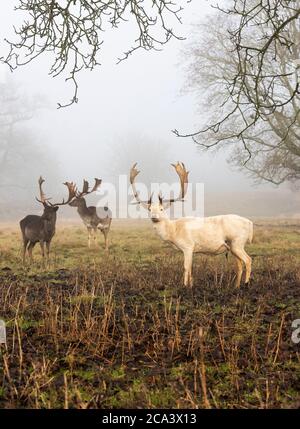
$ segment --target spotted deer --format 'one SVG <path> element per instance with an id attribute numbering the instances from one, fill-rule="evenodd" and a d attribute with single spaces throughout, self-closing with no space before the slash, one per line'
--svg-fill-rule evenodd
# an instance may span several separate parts
<path id="1" fill-rule="evenodd" d="M 226 252 L 231 252 L 236 262 L 236 274 L 235 285 L 238 289 L 240 286 L 244 265 L 246 270 L 245 277 L 245 284 L 248 284 L 251 273 L 251 258 L 246 252 L 244 248 L 247 243 L 251 243 L 253 235 L 253 223 L 247 219 L 234 214 L 222 215 L 202 218 L 198 217 L 184 217 L 172 220 L 170 220 L 165 210 L 177 201 L 183 201 L 187 191 L 188 183 L 188 173 L 183 163 L 176 162 L 178 164 L 172 164 L 180 180 L 180 194 L 176 199 L 164 200 L 159 192 L 157 204 L 152 202 L 152 195 L 147 202 L 141 200 L 135 186 L 135 182 L 136 176 L 141 172 L 136 169 L 136 162 L 130 170 L 130 181 L 136 201 L 149 211 L 150 218 L 156 231 L 162 240 L 172 243 L 175 247 L 182 251 L 184 255 L 184 286 L 193 286 L 192 268 L 193 254 L 198 253 L 213 255 L 218 255 Z"/>
<path id="2" fill-rule="evenodd" d="M 43 191 L 42 187 L 45 180 L 41 176 L 38 181 L 40 194 L 40 198 L 36 198 L 38 202 L 42 204 L 44 209 L 42 216 L 34 215 L 28 215 L 20 221 L 20 225 L 23 241 L 23 262 L 25 265 L 26 251 L 28 252 L 31 264 L 33 261 L 32 251 L 36 243 L 40 243 L 41 250 L 43 258 L 43 262 L 45 262 L 45 245 L 46 243 L 47 259 L 49 261 L 50 247 L 51 241 L 55 233 L 58 206 L 67 205 L 75 196 L 75 187 L 73 183 L 63 183 L 67 186 L 69 194 L 67 200 L 57 203 L 51 203 Z"/>
<path id="3" fill-rule="evenodd" d="M 103 233 L 105 242 L 105 250 L 108 250 L 108 235 L 110 228 L 112 220 L 112 214 L 107 206 L 101 207 L 87 206 L 86 201 L 84 197 L 91 193 L 96 191 L 100 186 L 102 181 L 96 178 L 94 187 L 89 191 L 89 183 L 84 179 L 82 191 L 75 190 L 75 196 L 69 204 L 72 207 L 77 207 L 77 211 L 83 222 L 87 228 L 88 234 L 88 246 L 90 249 L 91 241 L 91 237 L 93 233 L 94 244 L 95 246 L 96 240 L 97 228 Z"/>

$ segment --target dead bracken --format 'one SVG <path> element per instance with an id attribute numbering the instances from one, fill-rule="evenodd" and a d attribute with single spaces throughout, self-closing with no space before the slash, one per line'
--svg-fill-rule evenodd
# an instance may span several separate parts
<path id="1" fill-rule="evenodd" d="M 23 268 L 20 263 L 21 251 L 17 245 L 19 238 L 9 227 L 0 238 L 1 259 L 0 318 L 6 321 L 7 347 L 0 345 L 0 408 L 123 408 L 138 407 L 161 408 L 225 408 L 244 407 L 248 408 L 297 407 L 299 394 L 299 347 L 291 341 L 291 323 L 300 316 L 299 259 L 299 235 L 295 224 L 257 223 L 254 243 L 247 248 L 253 259 L 253 276 L 248 287 L 233 288 L 234 262 L 223 257 L 196 257 L 194 265 L 194 287 L 190 289 L 182 287 L 182 257 L 169 246 L 162 247 L 147 221 L 136 223 L 116 221 L 112 233 L 112 245 L 108 256 L 102 247 L 87 250 L 84 227 L 74 234 L 74 225 L 61 227 L 53 242 L 52 255 L 48 271 L 44 269 L 40 257 L 32 266 Z"/>

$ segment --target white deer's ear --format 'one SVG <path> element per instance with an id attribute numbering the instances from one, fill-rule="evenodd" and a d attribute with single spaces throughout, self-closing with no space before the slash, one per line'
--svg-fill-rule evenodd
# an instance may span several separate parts
<path id="1" fill-rule="evenodd" d="M 54 209 L 56 211 L 60 208 L 57 206 L 55 206 Z"/>

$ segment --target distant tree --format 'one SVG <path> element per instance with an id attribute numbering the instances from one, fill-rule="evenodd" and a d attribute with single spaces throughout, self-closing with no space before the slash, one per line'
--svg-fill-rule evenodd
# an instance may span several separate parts
<path id="1" fill-rule="evenodd" d="M 104 32 L 111 28 L 117 28 L 128 21 L 135 31 L 134 40 L 131 46 L 119 60 L 126 59 L 137 49 L 156 50 L 160 48 L 172 38 L 181 38 L 175 34 L 173 27 L 176 22 L 180 22 L 180 13 L 182 9 L 182 5 L 188 3 L 190 0 L 76 0 L 19 0 L 15 10 L 25 14 L 25 19 L 20 28 L 14 28 L 18 39 L 14 42 L 9 41 L 10 51 L 5 61 L 13 69 L 21 65 L 26 64 L 45 53 L 53 52 L 55 58 L 50 69 L 51 76 L 57 76 L 67 70 L 69 74 L 67 79 L 74 83 L 75 91 L 71 101 L 67 105 L 77 102 L 78 87 L 76 77 L 83 68 L 93 70 L 99 63 L 98 55 L 104 41 Z"/>
<path id="2" fill-rule="evenodd" d="M 30 98 L 22 93 L 22 88 L 14 84 L 12 80 L 9 80 L 0 84 L 0 202 L 1 214 L 3 215 L 6 204 L 9 202 L 15 207 L 27 201 L 30 206 L 34 203 L 33 193 L 37 186 L 37 180 L 40 174 L 46 175 L 50 182 L 57 174 L 53 157 L 45 147 L 41 149 L 37 143 L 37 139 L 29 125 L 32 118 L 36 115 L 38 110 L 45 105 L 45 101 L 40 97 L 36 97 Z"/>
<path id="3" fill-rule="evenodd" d="M 165 180 L 171 172 L 170 162 L 174 162 L 174 159 L 172 155 L 172 146 L 166 142 L 152 138 L 147 135 L 133 133 L 117 139 L 112 148 L 109 158 L 109 171 L 115 171 L 115 179 L 118 180 L 119 174 L 128 175 L 133 163 L 138 161 L 138 166 L 143 171 L 138 180 L 140 180 L 148 185 L 152 182 L 159 182 Z"/>
<path id="4" fill-rule="evenodd" d="M 107 181 L 114 184 L 117 194 L 122 198 L 124 190 L 122 183 L 119 182 L 121 176 L 125 175 L 125 186 L 129 187 L 131 194 L 131 189 L 129 186 L 129 173 L 132 166 L 136 161 L 138 164 L 138 168 L 141 172 L 137 182 L 140 186 L 141 196 L 142 199 L 148 199 L 148 193 L 152 183 L 161 183 L 168 180 L 169 177 L 174 180 L 173 172 L 170 163 L 175 161 L 172 155 L 172 145 L 160 140 L 150 138 L 148 135 L 138 134 L 133 133 L 128 135 L 116 138 L 114 143 L 111 147 L 111 151 L 107 155 L 106 165 L 107 170 L 103 172 L 103 176 L 104 182 Z M 126 207 L 127 207 L 127 201 L 123 200 Z M 133 197 L 131 201 L 135 201 Z"/>
<path id="5" fill-rule="evenodd" d="M 259 2 L 250 0 L 242 2 L 235 1 L 231 9 L 232 13 L 220 11 L 199 26 L 195 40 L 186 54 L 188 63 L 187 78 L 187 87 L 198 94 L 201 112 L 205 112 L 204 116 L 206 124 L 199 131 L 189 134 L 201 147 L 208 149 L 234 146 L 232 161 L 238 165 L 244 167 L 256 178 L 279 184 L 285 181 L 298 181 L 300 177 L 300 93 L 299 88 L 300 66 L 300 34 L 299 1 L 279 1 Z M 256 10 L 257 16 L 253 17 Z"/>

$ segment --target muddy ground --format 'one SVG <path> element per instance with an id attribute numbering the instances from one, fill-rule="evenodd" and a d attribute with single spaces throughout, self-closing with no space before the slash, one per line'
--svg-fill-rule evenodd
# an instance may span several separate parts
<path id="1" fill-rule="evenodd" d="M 32 266 L 23 267 L 20 260 L 20 239 L 18 230 L 11 226 L 2 226 L 0 236 L 0 316 L 7 324 L 7 346 L 0 345 L 0 407 L 61 408 L 125 408 L 138 407 L 169 408 L 180 407 L 245 408 L 300 407 L 300 347 L 291 340 L 293 319 L 300 319 L 300 226 L 293 221 L 277 222 L 256 222 L 254 243 L 247 250 L 253 258 L 253 276 L 248 287 L 234 288 L 234 263 L 223 256 L 213 257 L 195 256 L 194 267 L 195 284 L 193 290 L 182 287 L 182 256 L 172 248 L 162 243 L 147 223 L 126 226 L 116 223 L 111 234 L 111 248 L 108 255 L 104 251 L 102 237 L 97 248 L 88 250 L 85 230 L 79 225 L 62 226 L 54 239 L 50 265 L 44 269 L 37 247 L 35 251 L 36 260 Z"/>

